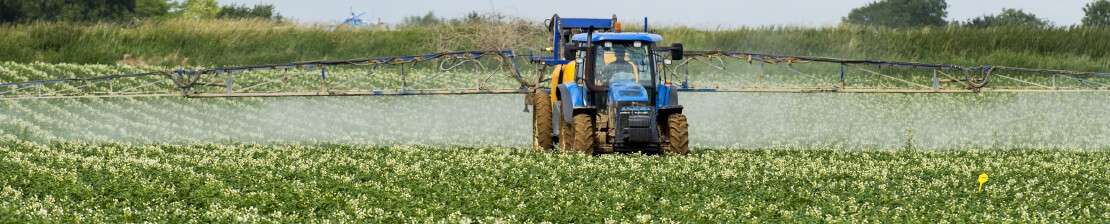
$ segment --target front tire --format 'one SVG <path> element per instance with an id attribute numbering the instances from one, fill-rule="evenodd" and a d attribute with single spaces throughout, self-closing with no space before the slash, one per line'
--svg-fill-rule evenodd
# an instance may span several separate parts
<path id="1" fill-rule="evenodd" d="M 688 124 L 686 118 L 683 114 L 672 114 L 668 116 L 667 131 L 667 145 L 663 148 L 668 152 L 683 155 L 687 155 L 689 152 L 688 145 L 689 141 L 688 136 Z"/>
<path id="2" fill-rule="evenodd" d="M 563 116 L 559 116 L 559 140 L 558 138 L 559 143 L 560 151 L 567 152 L 571 152 L 575 151 L 573 142 L 574 143 L 575 136 L 574 130 L 571 124 L 561 117 Z"/>
<path id="3" fill-rule="evenodd" d="M 594 155 L 596 138 L 594 122 L 593 117 L 589 114 L 578 114 L 573 117 L 574 125 L 573 127 L 574 131 L 574 148 L 579 152 L 588 155 Z"/>
<path id="4" fill-rule="evenodd" d="M 553 138 L 552 105 L 549 94 L 540 94 L 543 92 L 538 92 L 535 95 L 533 117 L 533 147 L 537 150 L 548 150 L 553 149 Z"/>

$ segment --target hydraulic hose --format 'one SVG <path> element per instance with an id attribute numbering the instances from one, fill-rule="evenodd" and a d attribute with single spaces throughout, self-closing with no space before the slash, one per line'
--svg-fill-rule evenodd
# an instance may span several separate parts
<path id="1" fill-rule="evenodd" d="M 969 73 L 970 73 L 971 68 L 964 68 L 964 74 L 967 81 L 973 88 L 978 89 L 983 87 L 987 85 L 989 82 L 991 74 L 994 71 L 995 67 L 990 67 L 990 68 L 984 71 L 983 72 L 983 79 L 979 81 L 981 82 L 975 82 L 977 81 L 973 80 Z M 978 69 L 981 70 L 983 69 Z"/>
<path id="2" fill-rule="evenodd" d="M 547 27 L 549 32 L 553 32 L 554 33 L 558 27 L 555 27 L 555 26 L 557 22 L 561 18 L 557 15 L 559 14 L 554 14 L 550 20 L 546 21 L 547 23 Z"/>

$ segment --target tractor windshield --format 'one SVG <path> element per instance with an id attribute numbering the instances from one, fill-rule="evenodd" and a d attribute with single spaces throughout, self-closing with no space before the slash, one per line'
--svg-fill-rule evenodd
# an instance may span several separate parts
<path id="1" fill-rule="evenodd" d="M 631 81 L 639 83 L 646 86 L 654 86 L 651 66 L 653 62 L 653 57 L 649 57 L 649 44 L 641 41 L 635 41 L 617 42 L 607 41 L 597 45 L 597 58 L 596 84 L 605 86 L 611 82 L 620 81 Z"/>

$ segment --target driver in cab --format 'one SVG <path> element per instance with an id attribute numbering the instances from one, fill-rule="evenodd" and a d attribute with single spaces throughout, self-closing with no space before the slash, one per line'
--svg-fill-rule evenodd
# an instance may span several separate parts
<path id="1" fill-rule="evenodd" d="M 605 66 L 598 70 L 598 75 L 599 79 L 595 80 L 597 85 L 607 85 L 610 81 L 625 80 L 639 82 L 638 71 L 633 63 L 627 60 L 625 46 L 617 44 L 610 48 L 605 48 L 604 56 L 599 58 L 599 60 L 604 60 Z M 614 59 L 610 60 L 610 55 L 612 55 Z"/>

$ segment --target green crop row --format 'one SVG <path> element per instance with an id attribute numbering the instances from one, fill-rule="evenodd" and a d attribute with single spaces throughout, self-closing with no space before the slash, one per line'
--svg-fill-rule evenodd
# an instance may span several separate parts
<path id="1" fill-rule="evenodd" d="M 714 222 L 1093 222 L 1110 219 L 1108 154 L 1096 151 L 1021 150 L 893 151 L 771 148 L 767 149 L 696 149 L 688 156 L 609 155 L 596 157 L 514 148 L 488 147 L 363 146 L 243 145 L 213 144 L 183 145 L 151 145 L 60 143 L 44 145 L 5 138 L 0 153 L 0 222 L 360 222 L 573 222 L 703 223 Z M 983 172 L 991 176 L 979 192 L 976 177 Z"/>

